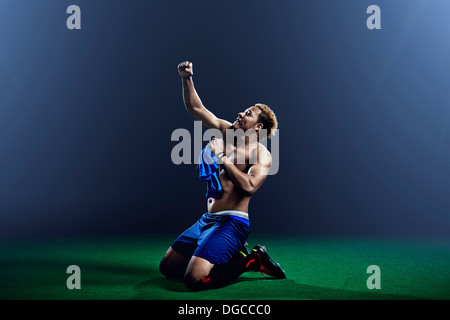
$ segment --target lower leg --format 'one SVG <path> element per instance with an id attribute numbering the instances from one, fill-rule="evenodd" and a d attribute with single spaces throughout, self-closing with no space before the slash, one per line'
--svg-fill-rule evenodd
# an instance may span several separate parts
<path id="1" fill-rule="evenodd" d="M 199 272 L 191 267 L 191 262 L 189 265 L 185 277 L 185 283 L 191 290 L 196 291 L 218 288 L 228 285 L 236 279 L 243 273 L 249 270 L 254 270 L 252 268 L 255 261 L 254 257 L 250 255 L 247 256 L 234 258 L 227 263 L 219 264 L 204 264 L 210 268 L 205 268 L 203 272 Z M 197 257 L 193 257 L 197 260 L 201 259 L 205 261 L 207 260 Z"/>
<path id="2" fill-rule="evenodd" d="M 234 256 L 229 262 L 221 264 L 210 264 L 207 260 L 197 257 L 192 257 L 201 260 L 207 263 L 202 264 L 203 269 L 194 276 L 191 276 L 195 273 L 189 271 L 192 260 L 189 265 L 185 278 L 186 285 L 193 291 L 198 291 L 222 287 L 228 285 L 236 279 L 243 273 L 247 271 L 259 271 L 263 274 L 266 274 L 278 279 L 282 279 L 286 278 L 284 271 L 281 269 L 280 265 L 272 260 L 267 253 L 265 247 L 258 245 L 252 249 L 250 254 L 238 256 Z"/>

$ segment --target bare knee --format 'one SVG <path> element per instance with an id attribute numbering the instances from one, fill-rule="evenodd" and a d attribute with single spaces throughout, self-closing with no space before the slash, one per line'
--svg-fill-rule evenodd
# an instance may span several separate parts
<path id="1" fill-rule="evenodd" d="M 190 290 L 195 291 L 205 290 L 210 288 L 210 280 L 209 275 L 211 270 L 214 265 L 202 258 L 197 257 L 193 256 L 191 260 L 184 275 L 184 281 L 186 285 Z"/>
<path id="2" fill-rule="evenodd" d="M 198 291 L 205 290 L 210 288 L 210 282 L 209 284 L 210 278 L 206 276 L 201 277 L 194 273 L 188 272 L 184 275 L 184 280 L 185 284 L 190 290 L 194 291 Z"/>
<path id="3" fill-rule="evenodd" d="M 171 277 L 173 272 L 171 265 L 167 258 L 163 257 L 159 265 L 159 270 L 161 274 L 167 277 Z"/>
<path id="4" fill-rule="evenodd" d="M 186 269 L 187 263 L 186 259 L 174 250 L 170 247 L 160 262 L 159 267 L 160 273 L 167 277 L 183 277 Z"/>
<path id="5" fill-rule="evenodd" d="M 185 273 L 184 278 L 185 285 L 191 290 L 195 291 L 195 286 L 198 281 L 197 277 L 195 277 L 192 273 L 188 272 L 189 273 Z"/>

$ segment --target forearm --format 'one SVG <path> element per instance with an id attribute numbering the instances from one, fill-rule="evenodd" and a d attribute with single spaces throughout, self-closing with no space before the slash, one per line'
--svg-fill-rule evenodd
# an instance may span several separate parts
<path id="1" fill-rule="evenodd" d="M 189 113 L 191 113 L 196 110 L 194 109 L 199 109 L 203 107 L 202 101 L 200 99 L 195 89 L 192 77 L 188 77 L 190 78 L 182 78 L 182 85 L 183 99 L 186 109 Z"/>
<path id="2" fill-rule="evenodd" d="M 233 184 L 245 194 L 250 195 L 255 191 L 252 181 L 252 176 L 241 171 L 234 165 L 235 164 L 224 155 L 222 158 L 222 163 L 225 170 Z"/>

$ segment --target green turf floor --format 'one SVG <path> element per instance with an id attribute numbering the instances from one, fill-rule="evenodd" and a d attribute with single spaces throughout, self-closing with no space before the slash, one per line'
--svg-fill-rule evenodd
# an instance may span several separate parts
<path id="1" fill-rule="evenodd" d="M 0 246 L 0 299 L 170 299 L 354 299 L 450 299 L 450 241 L 401 241 L 349 239 L 322 239 L 254 236 L 249 238 L 250 246 L 260 243 L 265 245 L 272 258 L 281 264 L 287 275 L 286 280 L 275 280 L 254 272 L 246 273 L 229 287 L 202 292 L 189 292 L 182 282 L 166 279 L 159 274 L 158 267 L 160 259 L 174 237 L 132 238 L 128 237 L 79 239 L 59 239 L 9 243 L 3 242 Z M 68 275 L 65 271 L 69 265 L 78 265 L 81 270 L 81 290 L 70 290 L 65 286 Z M 365 283 L 369 276 L 366 272 L 369 265 L 378 265 L 381 271 L 381 289 L 369 290 Z"/>

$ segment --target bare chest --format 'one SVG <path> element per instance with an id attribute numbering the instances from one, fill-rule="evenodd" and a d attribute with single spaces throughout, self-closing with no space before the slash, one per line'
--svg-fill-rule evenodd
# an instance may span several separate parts
<path id="1" fill-rule="evenodd" d="M 233 162 L 234 165 L 241 171 L 246 173 L 250 167 L 249 162 L 250 157 L 250 153 L 249 149 L 244 150 L 240 148 L 233 147 L 228 149 L 226 154 L 228 159 Z"/>

